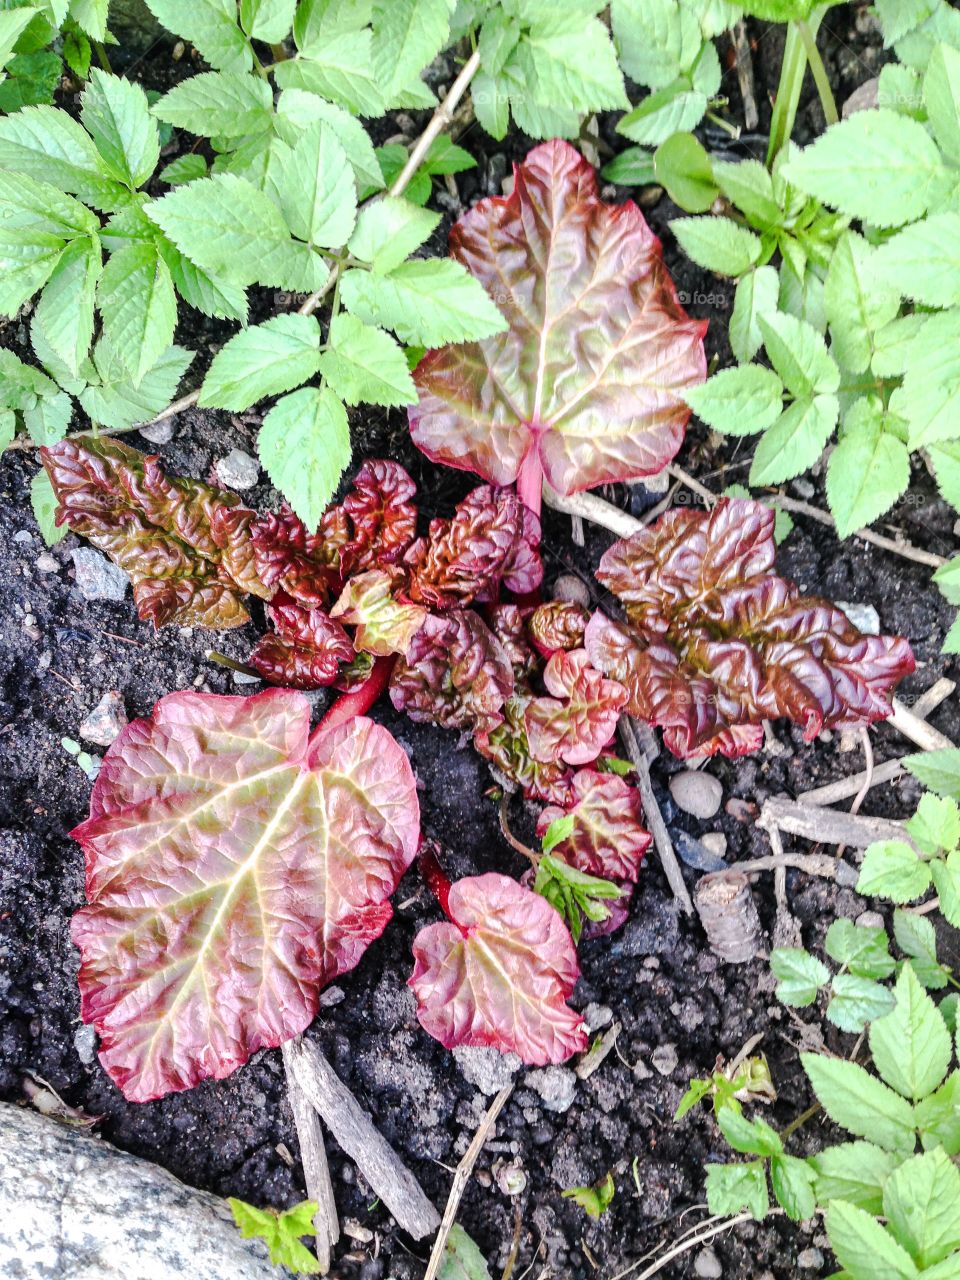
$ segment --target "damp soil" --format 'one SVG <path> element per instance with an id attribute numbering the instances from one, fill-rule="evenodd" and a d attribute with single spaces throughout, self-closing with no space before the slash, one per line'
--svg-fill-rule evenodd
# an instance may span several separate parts
<path id="1" fill-rule="evenodd" d="M 27 1073 L 43 1078 L 71 1105 L 98 1117 L 104 1139 L 165 1167 L 192 1185 L 262 1204 L 288 1205 L 304 1195 L 279 1051 L 261 1052 L 232 1077 L 145 1105 L 127 1104 L 99 1066 L 78 1016 L 77 954 L 69 939 L 70 914 L 83 902 L 82 859 L 68 833 L 87 811 L 90 782 L 63 746 L 106 691 L 119 690 L 130 718 L 146 714 L 170 690 L 253 691 L 204 656 L 211 644 L 242 660 L 258 635 L 258 623 L 220 635 L 171 629 L 156 634 L 138 620 L 131 602 L 89 602 L 74 585 L 72 535 L 47 552 L 31 516 L 27 489 L 36 461 L 26 453 L 7 453 L 0 466 L 0 1097 L 22 1102 Z M 649 858 L 623 930 L 583 944 L 574 1007 L 606 1010 L 622 1027 L 615 1049 L 591 1078 L 522 1073 L 464 1196 L 459 1217 L 499 1277 L 516 1234 L 519 1244 L 514 1275 L 611 1280 L 704 1215 L 704 1163 L 730 1157 L 709 1115 L 694 1112 L 678 1125 L 671 1119 L 688 1080 L 733 1057 L 757 1035 L 779 1092 L 769 1118 L 782 1126 L 810 1103 L 797 1049 L 822 1024 L 830 1047 L 849 1050 L 849 1043 L 808 1009 L 800 1022 L 775 1001 L 765 958 L 734 967 L 712 954 L 697 921 L 680 912 L 655 857 Z M 396 918 L 354 971 L 336 982 L 310 1032 L 437 1205 L 443 1206 L 456 1163 L 488 1106 L 477 1065 L 446 1052 L 419 1028 L 407 988 L 413 936 L 437 911 L 413 870 L 395 894 Z M 908 636 L 918 659 L 917 672 L 901 689 L 907 702 L 959 665 L 939 653 L 952 612 L 929 581 L 929 570 L 853 539 L 841 544 L 817 523 L 800 519 L 780 550 L 780 568 L 806 591 L 877 608 L 882 630 Z M 740 762 L 712 761 L 707 767 L 723 784 L 724 806 L 706 823 L 676 811 L 666 785 L 680 764 L 662 754 L 653 766 L 655 791 L 676 840 L 722 831 L 730 863 L 770 852 L 754 820 L 764 798 L 797 793 L 864 767 L 858 744 L 830 734 L 809 745 L 782 723 L 765 751 Z M 500 834 L 486 765 L 442 730 L 414 725 L 383 703 L 373 711 L 408 751 L 419 780 L 425 830 L 440 841 L 453 874 L 524 870 Z M 429 1248 L 402 1235 L 356 1169 L 331 1142 L 330 1158 L 341 1218 L 354 1218 L 375 1234 L 368 1245 L 343 1240 L 333 1272 L 346 1280 L 421 1280 Z M 762 1224 L 746 1223 L 711 1242 L 725 1277 L 786 1280 L 832 1269 L 820 1223 L 798 1226 L 774 1216 Z M 433 466 L 411 447 L 402 413 L 366 409 L 352 415 L 356 457 L 390 456 L 408 467 L 419 485 L 422 519 L 446 513 L 471 485 L 469 477 Z M 158 450 L 172 472 L 203 476 L 233 447 L 254 454 L 259 416 L 193 410 L 179 416 L 172 440 Z M 682 259 L 667 227 L 676 211 L 665 197 L 645 209 L 692 313 L 709 319 L 708 352 L 726 362 L 725 331 L 733 291 Z M 881 41 L 861 7 L 842 7 L 830 15 L 826 58 L 840 101 L 881 64 Z M 459 139 L 478 158 L 478 167 L 434 193 L 448 224 L 464 205 L 499 188 L 509 162 L 527 150 L 523 137 L 497 145 L 473 127 Z M 955 517 L 920 470 L 909 495 L 883 526 L 941 554 L 956 552 Z M 788 872 L 787 897 L 806 946 L 817 946 L 834 916 L 856 917 L 872 904 L 828 882 Z M 716 491 L 746 478 L 749 444 L 717 441 L 694 423 L 678 461 Z M 563 571 L 588 581 L 610 535 L 588 527 L 585 547 L 574 545 L 569 520 L 545 513 L 547 587 Z M 751 28 L 762 132 L 779 63 L 781 33 Z M 610 1209 L 595 1223 L 561 1192 L 602 1178 L 610 1170 L 618 1189 Z M 864 812 L 903 817 L 917 801 L 917 785 L 907 777 L 869 793 Z M 197 373 L 229 334 L 227 328 L 188 314 L 178 339 L 198 351 Z M 162 87 L 176 72 L 163 45 L 141 64 L 144 83 Z M 903 753 L 908 745 L 884 724 L 871 733 L 878 761 Z M 661 496 L 615 486 L 605 496 L 637 513 Z M 763 876 L 754 893 L 769 940 L 775 908 L 771 877 Z M 960 710 L 952 699 L 931 718 L 935 727 L 960 742 Z M 502 1192 L 496 1174 L 508 1162 L 522 1167 L 527 1185 L 513 1198 Z M 829 1136 L 814 1119 L 795 1138 L 797 1153 Z M 518 833 L 531 837 L 534 814 L 515 799 L 511 817 Z M 277 493 L 263 482 L 243 496 L 262 510 L 276 504 Z M 800 135 L 822 126 L 817 101 L 804 99 Z M 691 1252 L 663 1270 L 664 1277 L 696 1275 Z M 3 344 L 23 350 L 24 326 L 15 321 L 2 331 Z M 825 506 L 821 474 L 796 491 Z M 600 135 L 613 150 L 624 144 L 604 118 Z M 740 117 L 739 91 L 730 72 L 730 119 Z M 396 117 L 382 126 L 385 138 L 408 123 Z M 265 315 L 276 300 L 263 294 L 257 301 Z M 691 890 L 700 872 L 683 867 Z M 943 940 L 949 962 L 956 935 Z"/>

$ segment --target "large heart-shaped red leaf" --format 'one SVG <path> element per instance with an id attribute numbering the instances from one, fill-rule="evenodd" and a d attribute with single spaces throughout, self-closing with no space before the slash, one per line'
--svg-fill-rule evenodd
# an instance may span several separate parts
<path id="1" fill-rule="evenodd" d="M 497 486 L 515 482 L 522 468 L 542 473 L 561 494 L 658 473 L 678 451 L 689 415 L 683 394 L 705 378 L 704 322 L 691 320 L 680 306 L 675 287 L 663 263 L 660 244 L 633 201 L 617 206 L 600 201 L 594 171 L 571 145 L 557 139 L 536 147 L 516 169 L 512 195 L 481 200 L 450 232 L 450 251 L 484 286 L 508 320 L 509 330 L 484 341 L 454 345 L 426 354 L 414 374 L 420 402 L 408 410 L 413 440 L 431 459 L 476 472 Z"/>
<path id="2" fill-rule="evenodd" d="M 385 729 L 364 717 L 309 737 L 310 705 L 297 693 L 276 690 L 245 698 L 175 692 L 159 702 L 152 716 L 128 725 L 107 755 L 93 793 L 90 817 L 73 832 L 85 851 L 87 902 L 73 918 L 72 936 L 81 953 L 81 1015 L 101 1035 L 101 1062 L 129 1100 L 144 1101 L 231 1073 L 261 1047 L 273 1047 L 304 1030 L 316 1013 L 319 987 L 356 965 L 368 944 L 380 935 L 392 914 L 388 900 L 415 854 L 420 830 L 415 780 L 406 755 Z"/>
<path id="3" fill-rule="evenodd" d="M 409 983 L 418 1001 L 418 1019 L 425 1030 L 448 1048 L 462 1045 L 487 1047 L 516 1052 L 526 1064 L 560 1063 L 587 1046 L 581 1017 L 565 1003 L 579 976 L 576 949 L 561 916 L 544 898 L 503 875 L 492 873 L 458 880 L 451 886 L 445 908 L 450 919 L 422 929 L 414 942 L 415 969 Z"/>

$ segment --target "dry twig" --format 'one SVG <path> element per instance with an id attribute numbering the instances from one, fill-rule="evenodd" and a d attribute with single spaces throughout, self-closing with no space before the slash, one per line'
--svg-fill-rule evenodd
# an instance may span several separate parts
<path id="1" fill-rule="evenodd" d="M 636 773 L 638 786 L 645 815 L 673 895 L 687 914 L 693 914 L 693 904 L 683 878 L 670 836 L 656 800 L 652 785 L 647 757 L 639 745 L 630 717 L 623 715 L 619 721 L 620 735 L 629 759 Z"/>
<path id="2" fill-rule="evenodd" d="M 340 1234 L 338 1217 L 324 1144 L 323 1133 L 319 1117 L 298 1081 L 293 1068 L 293 1042 L 287 1040 L 282 1047 L 288 1097 L 295 1122 L 308 1199 L 315 1200 L 319 1208 L 313 1219 L 316 1235 L 315 1246 L 321 1275 L 329 1273 L 332 1246 L 336 1244 Z"/>

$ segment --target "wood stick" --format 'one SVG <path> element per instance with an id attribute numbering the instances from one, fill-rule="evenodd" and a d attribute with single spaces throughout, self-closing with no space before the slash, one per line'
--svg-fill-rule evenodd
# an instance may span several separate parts
<path id="1" fill-rule="evenodd" d="M 719 878 L 736 873 L 747 875 L 769 870 L 798 869 L 808 874 L 836 880 L 839 885 L 852 886 L 856 884 L 859 874 L 857 869 L 833 855 L 783 852 L 731 864 L 727 869 L 710 874 L 710 878 Z"/>
<path id="2" fill-rule="evenodd" d="M 772 797 L 763 803 L 757 825 L 766 830 L 776 827 L 781 831 L 823 844 L 844 844 L 862 850 L 875 841 L 898 840 L 913 845 L 904 825 L 893 820 L 853 815 L 844 812 L 810 806 L 782 797 Z"/>
<path id="3" fill-rule="evenodd" d="M 861 529 L 850 535 L 861 539 L 882 549 L 890 551 L 914 562 L 937 568 L 948 562 L 946 558 L 914 547 L 909 543 L 900 541 L 875 533 L 868 529 Z M 803 515 L 831 528 L 835 528 L 835 523 L 832 517 L 826 512 L 805 502 L 791 498 L 782 494 L 769 494 L 763 496 L 762 500 L 787 511 Z"/>
<path id="4" fill-rule="evenodd" d="M 902 734 L 924 750 L 952 749 L 955 745 L 952 741 L 927 723 L 894 697 L 892 701 L 893 711 L 886 721 Z"/>
<path id="5" fill-rule="evenodd" d="M 543 501 L 553 509 L 572 516 L 579 516 L 605 528 L 621 537 L 629 537 L 644 527 L 641 521 L 591 492 L 582 492 L 567 497 L 559 494 L 545 481 L 543 487 Z"/>
<path id="6" fill-rule="evenodd" d="M 292 1073 L 307 1097 L 346 1154 L 354 1161 L 375 1193 L 387 1207 L 401 1228 L 417 1240 L 434 1232 L 440 1224 L 440 1217 L 415 1178 L 375 1127 L 368 1113 L 362 1109 L 354 1096 L 339 1078 L 315 1044 L 301 1038 L 290 1042 L 290 1058 Z"/>
<path id="7" fill-rule="evenodd" d="M 812 807 L 821 807 L 830 805 L 857 794 L 867 778 L 867 770 L 802 793 L 798 797 L 798 803 Z M 874 767 L 872 781 L 873 786 L 896 779 L 904 772 L 901 759 L 895 759 Z"/>
<path id="8" fill-rule="evenodd" d="M 315 1247 L 322 1276 L 328 1274 L 331 1261 L 331 1247 L 337 1243 L 340 1234 L 338 1217 L 324 1144 L 320 1119 L 299 1083 L 294 1072 L 292 1042 L 288 1041 L 281 1046 L 287 1085 L 287 1093 L 295 1122 L 308 1199 L 317 1201 L 318 1208 L 313 1220 L 316 1233 Z"/>
<path id="9" fill-rule="evenodd" d="M 693 903 L 683 878 L 673 845 L 654 793 L 647 758 L 639 744 L 628 716 L 621 716 L 619 724 L 622 742 L 637 776 L 637 783 L 648 824 L 672 893 L 687 914 L 693 914 Z"/>
<path id="10" fill-rule="evenodd" d="M 436 1280 L 450 1232 L 454 1224 L 459 1206 L 474 1166 L 500 1112 L 512 1093 L 514 1087 L 512 1083 L 503 1088 L 496 1096 L 487 1111 L 477 1131 L 457 1167 L 437 1237 L 433 1247 L 424 1280 Z"/>
<path id="11" fill-rule="evenodd" d="M 746 32 L 746 24 L 742 20 L 735 25 L 731 34 L 736 61 L 738 79 L 744 111 L 744 122 L 746 130 L 750 132 L 756 129 L 759 122 L 759 116 L 755 93 L 755 82 L 750 47 Z"/>

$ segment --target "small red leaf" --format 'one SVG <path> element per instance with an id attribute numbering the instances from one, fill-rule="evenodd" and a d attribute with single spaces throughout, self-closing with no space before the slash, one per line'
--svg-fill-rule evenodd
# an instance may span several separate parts
<path id="1" fill-rule="evenodd" d="M 525 712 L 532 699 L 518 693 L 503 704 L 503 721 L 492 729 L 475 732 L 474 746 L 508 782 L 518 784 L 529 799 L 560 805 L 566 804 L 570 793 L 571 770 L 557 757 L 545 761 L 537 760 L 531 753 L 525 725 Z"/>
<path id="2" fill-rule="evenodd" d="M 355 658 L 354 645 L 341 625 L 319 608 L 307 609 L 285 596 L 279 596 L 267 609 L 267 615 L 275 630 L 261 637 L 250 656 L 250 664 L 270 683 L 299 689 L 312 690 L 333 684 L 338 680 L 342 664 L 350 664 Z"/>
<path id="3" fill-rule="evenodd" d="M 146 455 L 113 438 L 68 438 L 40 452 L 59 504 L 56 521 L 92 542 L 129 575 L 140 618 L 159 626 L 170 623 L 221 628 L 238 627 L 250 620 L 242 599 L 249 593 L 269 599 L 270 588 L 257 573 L 250 530 L 254 516 L 234 493 L 216 489 L 193 480 L 167 477 L 157 455 Z"/>
<path id="4" fill-rule="evenodd" d="M 582 647 L 589 614 L 578 603 L 556 600 L 539 605 L 528 618 L 527 629 L 530 640 L 544 658 L 549 658 L 558 650 L 568 651 Z"/>
<path id="5" fill-rule="evenodd" d="M 371 570 L 350 579 L 330 615 L 345 625 L 355 626 L 354 644 L 356 649 L 380 656 L 405 653 L 414 637 L 427 618 L 427 610 L 421 606 L 399 603 L 394 597 L 393 575 L 383 570 Z"/>
<path id="6" fill-rule="evenodd" d="M 493 606 L 489 611 L 490 626 L 502 645 L 513 667 L 515 683 L 518 687 L 528 684 L 530 678 L 539 666 L 537 656 L 528 641 L 523 611 L 516 604 L 502 604 Z"/>
<path id="7" fill-rule="evenodd" d="M 428 539 L 419 539 L 404 557 L 410 568 L 409 594 L 412 599 L 440 610 L 476 601 L 496 602 L 501 584 L 518 595 L 532 592 L 541 584 L 543 573 L 539 552 L 540 520 L 522 503 L 512 489 L 495 489 L 487 485 L 478 487 L 459 504 L 452 520 L 432 520 Z"/>
<path id="8" fill-rule="evenodd" d="M 81 953 L 81 1014 L 101 1035 L 101 1062 L 130 1101 L 144 1101 L 231 1073 L 259 1048 L 275 1046 L 303 1030 L 316 1014 L 319 988 L 354 966 L 391 917 L 389 898 L 414 856 L 420 834 L 415 780 L 406 755 L 386 730 L 364 717 L 309 737 L 310 705 L 300 694 L 274 690 L 247 699 L 177 692 L 159 701 L 151 717 L 128 725 L 108 753 L 92 795 L 90 818 L 73 832 L 85 851 L 87 904 L 75 914 L 71 934 Z"/>
<path id="9" fill-rule="evenodd" d="M 542 838 L 554 820 L 569 815 L 573 820 L 573 831 L 551 849 L 552 855 L 588 874 L 617 882 L 637 880 L 640 862 L 651 842 L 651 837 L 643 825 L 643 814 L 639 794 L 620 777 L 584 769 L 575 774 L 571 788 L 571 803 L 568 808 L 548 807 L 542 811 L 537 824 L 537 834 Z"/>
<path id="10" fill-rule="evenodd" d="M 495 297 L 510 327 L 508 333 L 427 353 L 414 372 L 420 402 L 408 410 L 413 441 L 433 460 L 476 472 L 495 485 L 513 484 L 530 459 L 557 491 L 567 494 L 609 482 L 657 474 L 678 451 L 690 412 L 683 399 L 685 391 L 705 378 L 704 323 L 685 314 L 662 260 L 661 247 L 635 204 L 609 205 L 599 199 L 594 171 L 570 144 L 555 139 L 535 148 L 516 169 L 512 195 L 482 200 L 453 227 L 449 250 Z"/>
<path id="11" fill-rule="evenodd" d="M 446 728 L 474 730 L 490 728 L 500 723 L 502 706 L 513 690 L 513 671 L 508 657 L 500 643 L 478 615 L 470 610 L 453 610 L 443 616 L 430 615 L 413 639 L 405 656 L 398 660 L 391 680 L 390 695 L 394 706 L 416 720 L 436 723 Z"/>
<path id="12" fill-rule="evenodd" d="M 861 726 L 890 715 L 892 690 L 915 666 L 909 644 L 901 638 L 862 635 L 839 608 L 822 598 L 801 596 L 796 585 L 771 573 L 774 563 L 773 512 L 762 504 L 744 500 L 722 500 L 712 512 L 672 511 L 648 528 L 613 546 L 602 558 L 597 577 L 625 603 L 629 623 L 621 626 L 597 612 L 587 627 L 586 648 L 594 665 L 627 686 L 630 713 L 664 728 L 664 743 L 678 756 L 719 752 L 732 758 L 756 749 L 763 743 L 762 720 L 783 717 L 801 726 L 808 741 L 824 729 Z"/>
<path id="13" fill-rule="evenodd" d="M 323 534 L 309 534 L 305 525 L 285 502 L 278 513 L 269 513 L 257 519 L 251 531 L 260 576 L 269 587 L 276 588 L 307 608 L 322 608 L 328 604 L 339 577 L 333 565 L 333 547 L 325 556 Z"/>
<path id="14" fill-rule="evenodd" d="M 503 875 L 490 873 L 454 882 L 446 905 L 450 920 L 421 929 L 414 942 L 415 969 L 409 983 L 418 1001 L 418 1019 L 426 1031 L 448 1048 L 459 1046 L 495 1047 L 502 1052 L 514 1051 L 528 1064 L 560 1063 L 587 1046 L 581 1017 L 566 1004 L 579 974 L 575 946 L 559 914 L 541 897 Z"/>
<path id="15" fill-rule="evenodd" d="M 618 681 L 607 679 L 591 666 L 586 650 L 576 650 L 570 653 L 558 649 L 547 664 L 543 677 L 546 688 L 554 697 L 534 697 L 525 709 L 525 724 L 532 755 L 543 762 L 558 757 L 572 765 L 588 764 L 595 759 L 613 736 L 621 710 L 627 700 L 627 691 Z"/>

